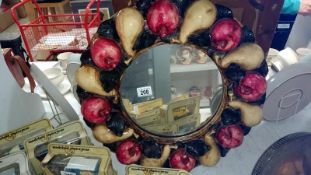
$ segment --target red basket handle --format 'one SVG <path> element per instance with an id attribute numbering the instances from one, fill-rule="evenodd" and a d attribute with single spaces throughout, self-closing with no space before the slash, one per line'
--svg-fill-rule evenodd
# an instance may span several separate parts
<path id="1" fill-rule="evenodd" d="M 89 25 L 88 21 L 90 12 L 90 8 L 92 7 L 95 2 L 96 2 L 96 6 L 97 12 L 99 12 L 100 4 L 100 0 L 90 0 L 90 1 L 87 6 L 85 10 L 84 26 L 87 30 L 86 34 L 87 32 L 87 41 L 90 42 L 91 38 L 90 40 L 90 36 L 88 30 L 89 27 L 87 26 Z"/>

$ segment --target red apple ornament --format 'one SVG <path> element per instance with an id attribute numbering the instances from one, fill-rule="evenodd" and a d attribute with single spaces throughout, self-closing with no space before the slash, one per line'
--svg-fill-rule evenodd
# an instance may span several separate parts
<path id="1" fill-rule="evenodd" d="M 239 125 L 233 124 L 234 125 L 229 125 L 224 127 L 220 129 L 219 130 L 216 134 L 216 138 L 221 146 L 224 148 L 235 148 L 241 145 L 243 141 L 244 136 L 243 131 Z"/>
<path id="2" fill-rule="evenodd" d="M 217 22 L 212 29 L 211 34 L 212 45 L 218 50 L 220 51 L 227 52 L 237 47 L 239 44 L 241 40 L 241 36 L 242 30 L 241 25 L 236 20 L 227 18 L 229 19 L 222 19 Z"/>
<path id="3" fill-rule="evenodd" d="M 136 163 L 140 158 L 142 154 L 142 152 L 141 148 L 139 144 L 136 140 L 130 139 L 128 139 L 123 141 L 117 146 L 116 151 L 116 155 L 118 160 L 123 164 L 129 165 L 130 164 Z"/>
<path id="4" fill-rule="evenodd" d="M 252 102 L 258 100 L 264 95 L 266 91 L 267 85 L 266 79 L 261 75 L 256 73 L 247 73 L 241 80 L 238 86 L 235 90 L 237 95 L 247 102 Z"/>
<path id="5" fill-rule="evenodd" d="M 96 97 L 89 97 L 82 102 L 81 108 L 81 112 L 85 120 L 91 123 L 96 124 L 101 124 L 105 122 L 108 118 L 111 111 L 111 106 L 108 100 L 102 98 Z"/>
<path id="6" fill-rule="evenodd" d="M 149 9 L 147 15 L 147 23 L 150 30 L 155 34 L 160 35 L 162 38 L 167 36 L 171 34 L 175 31 L 179 24 L 180 19 L 179 17 L 179 13 L 178 9 L 175 4 L 174 4 L 168 0 L 157 0 Z"/>
<path id="7" fill-rule="evenodd" d="M 114 69 L 120 62 L 122 53 L 120 48 L 113 40 L 105 38 L 97 38 L 90 46 L 91 56 L 93 61 L 95 64 L 95 65 L 104 70 L 105 70 L 109 71 Z"/>
<path id="8" fill-rule="evenodd" d="M 190 171 L 195 167 L 196 163 L 196 161 L 194 157 L 188 153 L 187 153 L 185 149 L 181 148 L 180 148 L 173 152 L 172 154 L 169 161 L 172 168 L 181 169 L 188 171 Z"/>

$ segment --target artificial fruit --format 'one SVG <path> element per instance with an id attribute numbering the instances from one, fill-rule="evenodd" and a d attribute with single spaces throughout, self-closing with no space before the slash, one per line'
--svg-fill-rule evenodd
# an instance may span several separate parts
<path id="1" fill-rule="evenodd" d="M 90 44 L 90 50 L 92 59 L 95 64 L 95 65 L 104 70 L 110 71 L 117 67 L 121 60 L 122 54 L 120 47 L 112 40 L 107 38 L 98 38 Z"/>
<path id="2" fill-rule="evenodd" d="M 148 10 L 150 7 L 152 3 L 152 1 L 148 0 L 137 0 L 135 4 L 138 10 L 142 13 L 144 17 L 147 15 Z"/>
<path id="3" fill-rule="evenodd" d="M 115 112 L 111 112 L 110 115 L 111 117 L 106 122 L 106 126 L 112 131 L 113 131 L 114 134 L 120 137 L 122 136 L 126 127 L 125 123 L 124 118 L 121 112 L 119 112 L 113 111 Z"/>
<path id="4" fill-rule="evenodd" d="M 138 37 L 143 30 L 144 24 L 144 19 L 140 12 L 137 9 L 133 8 L 125 8 L 120 11 L 119 12 L 116 17 L 116 29 L 122 43 L 124 49 L 129 56 L 134 56 L 135 52 L 133 49 L 133 47 Z"/>
<path id="5" fill-rule="evenodd" d="M 142 158 L 140 162 L 142 166 L 155 167 L 162 167 L 165 162 L 168 158 L 170 154 L 170 150 L 171 150 L 169 145 L 165 145 L 163 148 L 163 150 L 160 158 L 156 159 L 157 158 L 149 158 L 145 156 L 142 156 Z"/>
<path id="6" fill-rule="evenodd" d="M 253 71 L 260 74 L 261 75 L 265 77 L 267 76 L 269 72 L 269 68 L 268 64 L 266 60 L 263 60 L 263 61 L 259 67 L 254 70 Z"/>
<path id="7" fill-rule="evenodd" d="M 221 60 L 221 64 L 220 64 L 222 68 L 226 68 L 229 67 L 230 64 L 234 63 L 238 65 L 245 70 L 252 70 L 258 68 L 261 64 L 265 57 L 264 58 L 264 53 L 262 49 L 258 44 L 252 43 L 247 43 L 240 45 L 240 46 L 231 52 L 230 52 Z"/>
<path id="8" fill-rule="evenodd" d="M 218 21 L 216 23 L 213 27 L 211 31 L 211 36 L 212 46 L 216 48 L 218 50 L 223 52 L 227 52 L 237 47 L 239 44 L 241 40 L 241 34 L 242 28 L 240 24 L 234 19 L 229 18 L 225 18 Z"/>
<path id="9" fill-rule="evenodd" d="M 238 65 L 234 63 L 233 63 L 229 65 L 224 71 L 225 76 L 232 81 L 237 83 L 245 76 L 246 72 L 247 71 L 245 71 Z"/>
<path id="10" fill-rule="evenodd" d="M 185 149 L 186 149 L 186 152 L 195 157 L 199 157 L 205 154 L 209 149 L 209 147 L 205 144 L 203 140 L 191 140 L 193 141 L 189 141 L 183 144 Z"/>
<path id="11" fill-rule="evenodd" d="M 142 154 L 142 152 L 141 148 L 139 144 L 136 140 L 132 139 L 128 139 L 119 143 L 116 149 L 116 155 L 118 160 L 123 164 L 129 165 L 130 164 L 136 163 L 140 158 Z"/>
<path id="12" fill-rule="evenodd" d="M 118 136 L 106 126 L 104 125 L 98 125 L 93 128 L 93 134 L 96 140 L 102 143 L 107 144 L 111 144 L 120 141 L 124 140 L 132 136 L 134 133 L 133 129 L 130 128 L 124 131 L 122 135 L 123 136 Z"/>
<path id="13" fill-rule="evenodd" d="M 259 124 L 262 121 L 263 117 L 263 112 L 261 107 L 254 105 L 249 104 L 244 102 L 238 101 L 231 101 L 230 103 L 229 101 L 229 106 L 234 107 L 232 108 L 240 109 L 241 113 L 241 120 L 245 126 L 252 127 Z"/>
<path id="14" fill-rule="evenodd" d="M 183 24 L 182 24 L 180 32 L 180 36 L 179 39 L 181 43 L 186 43 L 188 39 L 189 36 L 193 33 L 200 30 L 207 29 L 215 22 L 216 18 L 217 12 L 216 8 L 214 4 L 208 0 L 197 0 L 199 1 L 194 1 L 188 8 L 185 15 Z"/>
<path id="15" fill-rule="evenodd" d="M 216 4 L 217 12 L 217 20 L 225 18 L 233 18 L 233 13 L 231 9 L 227 7 L 222 5 Z"/>
<path id="16" fill-rule="evenodd" d="M 177 9 L 176 5 L 168 0 L 156 0 L 151 6 L 148 11 L 147 16 L 147 23 L 149 28 L 153 33 L 158 35 L 162 38 L 163 38 L 173 33 L 177 28 L 179 24 L 180 20 L 178 8 Z"/>
<path id="17" fill-rule="evenodd" d="M 117 26 L 114 25 L 115 21 L 114 18 L 109 18 L 111 19 L 108 19 L 104 21 L 100 24 L 98 28 L 97 33 L 99 36 L 111 39 L 116 41 L 117 43 L 119 40 L 119 36 L 118 38 L 117 32 L 115 27 Z"/>
<path id="18" fill-rule="evenodd" d="M 240 81 L 238 85 L 235 89 L 235 94 L 247 102 L 253 102 L 258 100 L 265 94 L 267 87 L 267 83 L 265 77 L 262 76 L 262 75 L 255 73 L 247 73 Z"/>
<path id="19" fill-rule="evenodd" d="M 221 115 L 221 122 L 223 125 L 227 125 L 240 123 L 241 119 L 240 117 L 241 113 L 238 109 L 231 108 L 228 108 L 224 109 Z"/>
<path id="20" fill-rule="evenodd" d="M 247 26 L 243 26 L 242 30 L 241 43 L 254 43 L 255 41 L 255 35 Z"/>
<path id="21" fill-rule="evenodd" d="M 91 123 L 96 124 L 100 124 L 106 122 L 106 121 L 109 117 L 109 115 L 111 111 L 111 106 L 108 100 L 98 97 L 89 97 L 82 102 L 81 108 L 81 112 L 85 120 L 86 120 Z"/>
<path id="22" fill-rule="evenodd" d="M 84 65 L 77 70 L 76 75 L 76 81 L 79 86 L 86 91 L 92 93 L 108 97 L 113 97 L 116 95 L 116 91 L 114 90 L 112 90 L 109 92 L 104 91 L 104 89 L 101 84 L 100 79 L 100 73 L 94 68 L 90 66 Z"/>
<path id="23" fill-rule="evenodd" d="M 200 156 L 199 160 L 202 165 L 206 166 L 211 167 L 216 165 L 220 159 L 221 155 L 217 145 L 212 135 L 210 135 L 206 134 L 204 138 L 205 144 L 209 146 L 209 151 L 208 151 L 202 156 Z"/>
<path id="24" fill-rule="evenodd" d="M 195 157 L 194 157 L 188 153 L 186 151 L 184 148 L 179 148 L 176 150 L 171 154 L 169 162 L 170 162 L 170 166 L 173 168 L 187 170 L 185 171 L 190 171 L 195 167 L 196 161 Z"/>
<path id="25" fill-rule="evenodd" d="M 218 142 L 222 147 L 227 148 L 235 148 L 241 145 L 243 141 L 244 135 L 242 130 L 239 125 L 233 124 L 231 125 L 225 126 L 219 129 L 216 134 L 216 138 Z"/>

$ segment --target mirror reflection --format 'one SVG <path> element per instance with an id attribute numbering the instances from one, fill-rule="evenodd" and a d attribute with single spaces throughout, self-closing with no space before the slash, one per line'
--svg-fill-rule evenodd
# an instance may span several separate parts
<path id="1" fill-rule="evenodd" d="M 211 119 L 217 111 L 223 95 L 222 88 L 222 79 L 219 70 L 213 61 L 202 51 L 193 47 L 175 44 L 164 44 L 166 45 L 157 46 L 149 49 L 139 55 L 126 70 L 121 80 L 120 92 L 123 106 L 133 121 L 143 129 L 156 135 L 165 136 L 180 136 L 194 131 Z"/>

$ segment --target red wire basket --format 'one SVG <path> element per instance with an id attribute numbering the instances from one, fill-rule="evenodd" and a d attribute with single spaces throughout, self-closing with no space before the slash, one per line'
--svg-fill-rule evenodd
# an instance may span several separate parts
<path id="1" fill-rule="evenodd" d="M 24 42 L 26 50 L 29 55 L 31 61 L 42 60 L 48 60 L 52 54 L 64 52 L 80 52 L 86 48 L 92 37 L 96 32 L 101 20 L 100 17 L 100 0 L 90 0 L 83 14 L 44 14 L 36 1 L 37 0 L 25 0 L 12 7 L 11 11 L 11 15 L 13 19 L 18 26 L 21 33 L 22 38 Z M 27 24 L 21 24 L 15 14 L 16 9 L 25 5 L 30 5 L 36 10 L 38 14 L 38 18 L 31 21 Z M 90 8 L 93 6 L 96 6 L 96 10 L 91 12 Z"/>

